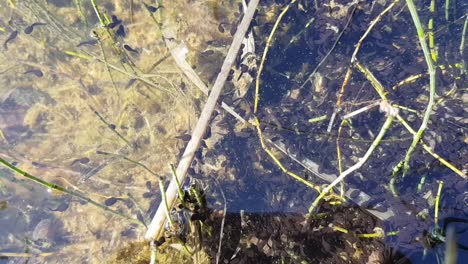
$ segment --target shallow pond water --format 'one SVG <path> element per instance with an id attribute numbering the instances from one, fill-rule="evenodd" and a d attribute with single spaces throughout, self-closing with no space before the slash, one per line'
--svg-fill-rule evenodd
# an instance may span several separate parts
<path id="1" fill-rule="evenodd" d="M 346 202 L 341 204 L 335 197 L 321 202 L 309 220 L 305 217 L 318 192 L 289 176 L 293 173 L 313 185 L 327 185 L 343 171 L 357 163 L 371 145 L 387 117 L 378 107 L 380 98 L 368 78 L 353 64 L 353 72 L 344 92 L 340 93 L 356 44 L 374 19 L 393 2 L 389 1 L 297 1 L 284 16 L 272 40 L 261 78 L 259 109 L 254 115 L 254 82 L 266 40 L 278 16 L 289 1 L 261 1 L 251 29 L 255 43 L 253 50 L 245 43 L 225 86 L 222 99 L 244 118 L 258 117 L 267 148 L 281 163 L 280 167 L 262 147 L 256 129 L 217 109 L 184 184 L 187 195 L 185 207 L 173 214 L 181 228 L 173 231 L 158 248 L 160 263 L 214 263 L 218 257 L 223 263 L 408 263 L 438 263 L 446 254 L 446 227 L 455 228 L 458 264 L 468 259 L 467 223 L 468 219 L 466 113 L 466 46 L 463 42 L 468 6 L 462 2 L 451 3 L 446 15 L 444 3 L 437 3 L 435 14 L 429 12 L 430 0 L 416 3 L 424 29 L 433 16 L 437 75 L 437 97 L 423 140 L 432 150 L 466 175 L 462 178 L 418 145 L 412 156 L 406 177 L 400 172 L 395 176 L 394 195 L 390 183 L 393 168 L 404 158 L 413 135 L 396 119 L 363 167 L 345 178 Z M 184 59 L 209 88 L 218 73 L 243 11 L 242 1 L 80 1 L 12 1 L 0 2 L 0 74 L 0 158 L 35 177 L 35 182 L 6 168 L 0 168 L 0 263 L 21 263 L 28 259 L 30 263 L 148 263 L 150 249 L 142 237 L 161 200 L 158 184 L 160 178 L 166 185 L 172 178 L 169 164 L 177 164 L 206 99 L 193 78 L 182 72 L 167 48 L 169 42 L 183 43 L 187 53 Z M 382 85 L 390 103 L 400 106 L 399 113 L 415 131 L 420 126 L 429 95 L 429 77 L 412 19 L 404 3 L 400 1 L 380 20 L 362 43 L 357 59 Z M 366 106 L 370 108 L 342 122 L 343 116 Z M 160 29 L 172 29 L 176 36 L 170 40 Z M 438 222 L 434 220 L 436 199 L 439 199 Z M 382 238 L 367 238 L 364 234 L 378 234 L 387 234 Z M 338 116 L 334 124 L 329 122 L 335 112 Z M 192 184 L 198 191 L 190 194 Z M 442 193 L 436 195 L 442 181 Z M 50 185 L 38 184 L 38 179 Z"/>

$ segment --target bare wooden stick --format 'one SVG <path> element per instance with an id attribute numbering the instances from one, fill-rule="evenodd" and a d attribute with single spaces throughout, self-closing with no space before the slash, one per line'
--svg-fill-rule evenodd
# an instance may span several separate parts
<path id="1" fill-rule="evenodd" d="M 166 45 L 169 47 L 173 58 L 178 66 L 190 81 L 201 90 L 204 94 L 208 96 L 210 92 L 209 88 L 207 87 L 198 75 L 188 63 L 183 55 L 186 48 L 184 44 L 175 45 L 171 40 L 172 38 L 167 36 L 167 35 L 171 36 L 171 34 L 165 34 L 167 31 L 166 29 L 163 34 L 164 34 L 166 41 Z M 222 102 L 221 107 L 237 119 L 243 123 L 247 123 L 247 121 L 238 114 L 233 108 L 226 104 L 227 103 Z"/>
<path id="2" fill-rule="evenodd" d="M 364 107 L 347 114 L 342 117 L 343 120 L 352 118 L 353 117 L 361 113 L 365 112 L 374 107 L 379 105 L 380 103 L 380 101 L 377 101 L 373 103 Z"/>
<path id="3" fill-rule="evenodd" d="M 210 118 L 215 107 L 222 89 L 228 76 L 230 69 L 235 61 L 236 57 L 249 26 L 252 19 L 259 0 L 251 0 L 242 21 L 239 26 L 227 55 L 215 82 L 210 94 L 192 134 L 191 140 L 188 143 L 176 171 L 177 176 L 180 182 L 184 181 L 189 167 L 193 160 L 195 152 L 199 148 L 200 142 L 210 121 Z M 166 220 L 165 209 L 165 205 L 161 204 L 153 218 L 145 235 L 145 239 L 150 241 L 158 238 L 162 235 L 164 228 L 164 224 Z M 172 180 L 166 192 L 167 201 L 170 207 L 172 207 L 176 201 L 177 191 L 177 187 L 175 182 Z"/>

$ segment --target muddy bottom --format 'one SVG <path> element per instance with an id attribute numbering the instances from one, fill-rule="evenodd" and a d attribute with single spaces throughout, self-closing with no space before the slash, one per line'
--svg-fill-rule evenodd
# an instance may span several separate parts
<path id="1" fill-rule="evenodd" d="M 388 263 L 395 263 L 403 257 L 384 245 L 380 238 L 361 238 L 362 234 L 371 234 L 379 231 L 381 223 L 358 208 L 349 207 L 324 205 L 318 213 L 307 222 L 304 216 L 299 214 L 257 214 L 253 213 L 233 214 L 227 214 L 225 222 L 225 234 L 221 254 L 220 263 Z M 216 260 L 217 247 L 211 247 L 210 255 Z M 207 240 L 206 244 L 216 245 L 217 235 L 213 241 Z M 219 233 L 219 223 L 218 223 L 213 233 Z"/>

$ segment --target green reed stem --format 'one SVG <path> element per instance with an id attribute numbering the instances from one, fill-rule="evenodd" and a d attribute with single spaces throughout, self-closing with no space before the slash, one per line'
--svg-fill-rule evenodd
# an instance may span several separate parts
<path id="1" fill-rule="evenodd" d="M 459 49 L 460 55 L 463 55 L 465 47 L 465 39 L 466 33 L 468 29 L 468 15 L 465 15 L 465 20 L 463 29 L 462 34 L 460 45 Z"/>
<path id="2" fill-rule="evenodd" d="M 461 39 L 459 50 L 461 56 L 459 57 L 463 58 L 464 51 L 465 47 L 465 38 L 468 28 L 468 14 L 465 15 L 465 20 L 463 29 Z M 467 68 L 467 66 L 465 60 L 462 59 L 461 66 L 461 75 L 462 75 L 466 74 Z"/>
<path id="3" fill-rule="evenodd" d="M 123 159 L 125 160 L 141 167 L 147 171 L 154 176 L 158 178 L 159 182 L 160 181 L 163 179 L 150 169 L 144 164 L 140 162 L 133 160 L 123 155 L 119 154 L 112 153 L 101 151 L 97 151 L 97 154 L 111 156 Z"/>
<path id="4" fill-rule="evenodd" d="M 424 30 L 422 26 L 415 6 L 412 0 L 406 0 L 408 8 L 410 12 L 415 26 L 417 30 L 418 37 L 420 42 L 428 69 L 429 77 L 430 77 L 429 84 L 429 101 L 427 105 L 421 125 L 416 133 L 413 137 L 413 141 L 406 154 L 404 160 L 399 163 L 396 167 L 399 170 L 403 165 L 403 175 L 405 175 L 409 169 L 409 165 L 410 159 L 412 153 L 415 149 L 418 143 L 421 139 L 424 132 L 427 127 L 428 122 L 434 105 L 434 100 L 436 93 L 436 73 L 433 61 L 431 57 L 429 49 L 427 43 L 425 39 L 425 35 Z"/>
<path id="5" fill-rule="evenodd" d="M 433 29 L 434 20 L 435 4 L 435 0 L 431 0 L 430 9 L 430 16 L 428 24 L 428 34 L 429 46 L 431 54 L 431 56 L 434 62 L 437 62 L 437 56 L 435 48 L 434 34 Z"/>
<path id="6" fill-rule="evenodd" d="M 283 50 L 285 51 L 286 50 L 293 44 L 299 40 L 301 36 L 312 24 L 315 20 L 315 17 L 312 17 L 306 24 L 297 34 L 293 36 L 289 42 Z"/>
<path id="7" fill-rule="evenodd" d="M 359 159 L 359 162 L 349 168 L 342 173 L 330 184 L 325 188 L 322 191 L 312 204 L 309 209 L 307 217 L 308 218 L 310 217 L 320 201 L 323 198 L 328 194 L 330 190 L 340 182 L 344 180 L 345 177 L 361 167 L 368 159 L 371 155 L 377 146 L 378 146 L 385 135 L 387 130 L 388 130 L 392 123 L 394 116 L 389 114 L 386 119 L 385 123 L 382 126 L 379 133 L 374 140 L 363 157 Z"/>
<path id="8" fill-rule="evenodd" d="M 176 183 L 177 188 L 179 196 L 179 198 L 184 206 L 185 208 L 184 195 L 184 194 L 182 190 L 180 182 L 177 176 L 176 170 L 173 164 L 170 164 L 170 168 L 174 179 Z"/>
<path id="9" fill-rule="evenodd" d="M 130 147 L 133 148 L 133 147 L 128 140 L 123 137 L 118 131 L 116 131 L 115 125 L 112 124 L 106 121 L 102 115 L 96 110 L 93 107 L 89 106 L 94 113 L 103 123 L 107 125 L 108 128 L 112 131 L 122 140 Z"/>
<path id="10" fill-rule="evenodd" d="M 438 222 L 439 208 L 440 198 L 442 189 L 444 182 L 442 181 L 438 181 L 438 189 L 435 201 L 434 218 L 434 224 L 437 229 L 439 228 Z"/>
<path id="11" fill-rule="evenodd" d="M 98 17 L 99 20 L 102 26 L 105 27 L 106 25 L 106 23 L 103 16 L 100 11 L 97 5 L 96 0 L 90 0 L 97 17 Z"/>
<path id="12" fill-rule="evenodd" d="M 171 216 L 170 212 L 170 208 L 168 204 L 166 195 L 165 188 L 163 181 L 159 180 L 159 185 L 160 191 L 164 205 L 165 205 L 165 210 L 167 219 L 170 227 L 172 228 L 174 224 L 174 223 Z"/>
<path id="13" fill-rule="evenodd" d="M 445 18 L 448 23 L 449 20 L 449 12 L 450 0 L 445 0 Z"/>
<path id="14" fill-rule="evenodd" d="M 98 36 L 97 32 L 94 32 L 94 35 L 98 42 L 103 59 L 105 63 L 106 70 L 109 76 L 114 89 L 118 98 L 118 105 L 120 109 L 121 103 L 122 105 L 121 99 L 120 92 L 117 87 L 114 80 L 113 76 L 110 70 L 105 51 L 102 43 L 99 36 Z"/>
<path id="15" fill-rule="evenodd" d="M 48 182 L 32 175 L 18 168 L 10 163 L 6 161 L 2 158 L 0 158 L 0 163 L 7 168 L 20 175 L 34 182 L 51 189 L 54 190 L 65 193 L 89 203 L 98 207 L 115 215 L 140 225 L 144 225 L 139 221 L 124 215 L 119 212 L 112 209 L 93 200 L 78 192 L 70 190 L 62 186 Z"/>
<path id="16" fill-rule="evenodd" d="M 81 18 L 82 18 L 84 23 L 85 23 L 86 28 L 88 28 L 88 22 L 86 17 L 83 11 L 81 4 L 81 0 L 74 0 L 74 3 L 76 7 L 77 8 Z"/>

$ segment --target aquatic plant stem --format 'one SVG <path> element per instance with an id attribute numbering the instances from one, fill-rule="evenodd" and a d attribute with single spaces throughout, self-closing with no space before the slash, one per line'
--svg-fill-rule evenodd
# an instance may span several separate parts
<path id="1" fill-rule="evenodd" d="M 260 0 L 251 0 L 235 35 L 224 62 L 218 75 L 205 105 L 191 136 L 191 140 L 188 142 L 177 168 L 176 173 L 180 182 L 184 181 L 188 170 L 193 160 L 195 153 L 199 147 L 201 140 L 210 121 L 212 113 L 215 108 L 224 85 L 227 79 L 230 70 L 235 61 L 242 42 L 250 24 L 259 1 Z M 166 220 L 165 205 L 160 204 L 145 235 L 145 239 L 150 241 L 158 238 L 162 235 L 164 228 L 164 224 Z M 177 184 L 172 180 L 166 191 L 168 207 L 172 208 L 177 198 Z"/>
<path id="2" fill-rule="evenodd" d="M 434 62 L 437 62 L 437 55 L 435 47 L 434 34 L 433 30 L 434 22 L 435 2 L 435 0 L 431 0 L 430 9 L 430 18 L 428 24 L 428 34 L 429 46 L 431 54 L 431 56 Z"/>
<path id="3" fill-rule="evenodd" d="M 222 196 L 223 200 L 223 215 L 221 223 L 220 230 L 218 246 L 218 250 L 216 256 L 216 264 L 218 264 L 221 256 L 222 242 L 224 234 L 224 229 L 227 211 L 227 203 L 225 195 L 223 190 L 219 182 L 216 178 L 212 177 L 213 180 L 218 187 Z"/>
<path id="4" fill-rule="evenodd" d="M 293 4 L 295 4 L 296 0 L 292 0 L 283 10 L 279 15 L 267 39 L 262 57 L 259 68 L 257 72 L 255 87 L 254 110 L 254 122 L 261 145 L 262 148 L 270 157 L 283 172 L 290 176 L 309 187 L 314 189 L 320 192 L 320 187 L 309 182 L 301 177 L 295 173 L 288 170 L 266 145 L 265 142 L 260 125 L 260 122 L 257 116 L 258 107 L 260 99 L 260 81 L 267 55 L 277 29 L 282 18 Z"/>
<path id="5" fill-rule="evenodd" d="M 320 187 L 300 177 L 300 176 L 293 172 L 289 171 L 273 153 L 273 151 L 271 150 L 266 146 L 262 131 L 260 127 L 260 122 L 258 118 L 259 117 L 254 116 L 258 137 L 259 137 L 262 149 L 267 153 L 270 157 L 283 172 L 300 182 L 309 187 L 314 189 L 319 192 L 321 191 Z"/>
<path id="6" fill-rule="evenodd" d="M 88 22 L 86 17 L 84 13 L 80 2 L 82 1 L 80 0 L 73 0 L 74 3 L 78 11 L 80 16 L 84 23 L 86 28 L 88 28 Z"/>
<path id="7" fill-rule="evenodd" d="M 340 139 L 343 128 L 345 124 L 348 124 L 348 121 L 345 119 L 343 119 L 339 127 L 337 132 L 336 143 L 337 158 L 338 164 L 338 171 L 340 175 L 343 172 L 342 159 L 340 144 Z M 345 192 L 344 188 L 344 184 L 342 181 L 340 184 L 340 196 L 344 201 Z"/>
<path id="8" fill-rule="evenodd" d="M 264 66 L 268 52 L 273 40 L 273 37 L 282 19 L 282 18 L 287 12 L 292 5 L 295 4 L 296 0 L 291 0 L 291 2 L 287 5 L 286 6 L 278 16 L 278 17 L 273 27 L 267 40 L 265 45 L 263 54 L 258 68 L 255 85 L 255 91 L 254 110 L 254 114 L 256 114 L 258 110 L 259 101 L 260 83 L 260 78 L 263 71 Z"/>
<path id="9" fill-rule="evenodd" d="M 449 20 L 449 12 L 450 0 L 445 0 L 445 18 L 448 23 Z"/>
<path id="10" fill-rule="evenodd" d="M 466 15 L 464 25 L 462 32 L 462 35 L 460 43 L 459 51 L 460 55 L 462 55 L 464 54 L 465 44 L 465 40 L 466 34 L 468 30 L 468 15 Z M 464 70 L 466 70 L 466 66 L 464 64 Z M 465 64 L 464 60 L 462 63 Z M 462 56 L 461 56 L 462 58 L 464 57 Z"/>
<path id="11" fill-rule="evenodd" d="M 265 136 L 265 140 L 275 148 L 284 154 L 299 165 L 301 166 L 309 172 L 323 180 L 330 183 L 336 179 L 337 175 L 330 174 L 320 173 L 318 164 L 306 158 L 302 158 L 295 154 L 288 151 L 283 143 L 279 142 L 274 142 L 269 139 Z M 372 198 L 367 194 L 351 187 L 347 190 L 345 194 L 348 199 L 354 202 L 359 205 L 362 205 Z M 395 214 L 390 207 L 387 211 L 383 212 L 379 212 L 375 210 L 370 209 L 366 209 L 369 213 L 375 216 L 381 220 L 387 220 L 395 215 Z M 351 196 L 351 194 L 356 193 L 357 190 L 359 194 L 358 196 Z M 336 197 L 334 198 L 340 199 L 340 197 Z"/>
<path id="12" fill-rule="evenodd" d="M 56 254 L 55 252 L 51 252 L 35 253 L 25 253 L 7 252 L 0 252 L 0 257 L 4 257 L 9 258 L 7 257 L 14 258 L 27 258 L 46 257 Z"/>
<path id="13" fill-rule="evenodd" d="M 106 24 L 102 15 L 97 5 L 96 0 L 90 0 L 97 17 L 98 17 L 98 18 L 100 22 L 101 26 L 105 27 L 106 25 Z"/>
<path id="14" fill-rule="evenodd" d="M 102 115 L 90 105 L 89 106 L 89 107 L 93 112 L 100 120 L 102 122 L 112 131 L 123 141 L 131 148 L 133 148 L 132 144 L 122 135 L 117 131 L 113 124 L 110 123 L 106 121 Z"/>
<path id="15" fill-rule="evenodd" d="M 312 24 L 315 20 L 315 17 L 312 17 L 298 33 L 291 38 L 291 39 L 283 50 L 284 51 L 286 51 L 291 45 L 295 43 L 299 40 L 301 36 Z"/>
<path id="16" fill-rule="evenodd" d="M 335 110 L 331 116 L 329 124 L 327 128 L 327 133 L 331 133 L 334 121 L 336 118 L 336 116 L 340 110 L 343 98 L 344 93 L 348 83 L 351 78 L 353 70 L 353 66 L 357 59 L 357 55 L 363 42 L 370 32 L 381 19 L 387 13 L 392 9 L 399 0 L 395 0 L 385 9 L 376 17 L 371 21 L 367 29 L 356 44 L 355 49 L 351 57 L 350 64 L 347 70 L 341 87 L 338 96 L 336 103 Z"/>
<path id="17" fill-rule="evenodd" d="M 438 181 L 438 189 L 435 201 L 434 216 L 434 224 L 436 228 L 439 228 L 438 222 L 439 210 L 439 206 L 441 193 L 444 182 L 442 181 Z"/>
<path id="18" fill-rule="evenodd" d="M 97 154 L 102 155 L 112 156 L 114 157 L 123 159 L 129 162 L 139 166 L 146 170 L 147 171 L 158 179 L 158 181 L 162 181 L 163 179 L 154 172 L 144 164 L 140 162 L 133 160 L 125 156 L 124 155 L 111 153 L 98 150 L 97 153 Z"/>
<path id="19" fill-rule="evenodd" d="M 76 197 L 82 200 L 98 207 L 115 215 L 130 221 L 130 222 L 142 225 L 144 224 L 137 220 L 124 215 L 119 212 L 114 210 L 91 199 L 82 194 L 75 191 L 70 190 L 62 186 L 48 182 L 32 175 L 22 170 L 11 164 L 2 158 L 0 158 L 0 163 L 7 168 L 20 175 L 32 181 L 51 189 L 68 194 L 74 197 Z"/>
<path id="20" fill-rule="evenodd" d="M 349 168 L 342 173 L 330 184 L 322 190 L 322 191 L 312 204 L 309 209 L 309 214 L 308 212 L 307 218 L 309 218 L 320 201 L 323 198 L 327 195 L 332 188 L 333 188 L 347 176 L 353 172 L 361 167 L 368 159 L 383 138 L 386 132 L 390 126 L 393 120 L 394 116 L 388 114 L 387 118 L 380 131 L 367 151 L 363 157 L 359 159 L 359 162 Z"/>
<path id="21" fill-rule="evenodd" d="M 429 101 L 426 108 L 422 122 L 417 132 L 413 137 L 413 141 L 406 154 L 404 159 L 396 166 L 394 171 L 399 172 L 403 165 L 403 177 L 409 169 L 409 165 L 410 159 L 412 153 L 415 149 L 418 143 L 421 139 L 424 132 L 427 126 L 434 104 L 436 92 L 436 73 L 434 65 L 425 37 L 424 29 L 423 29 L 415 6 L 412 0 L 406 0 L 408 8 L 411 14 L 414 23 L 417 30 L 417 33 L 427 66 L 430 80 L 429 81 Z"/>
<path id="22" fill-rule="evenodd" d="M 468 13 L 465 17 L 465 23 L 463 24 L 463 28 L 462 35 L 460 43 L 460 55 L 463 55 L 463 51 L 465 50 L 465 43 L 466 31 L 468 31 Z"/>
<path id="23" fill-rule="evenodd" d="M 317 65 L 314 69 L 308 76 L 304 82 L 300 87 L 302 89 L 307 83 L 312 81 L 312 78 L 320 68 L 327 59 L 332 52 L 333 52 L 340 41 L 344 33 L 347 29 L 349 26 L 351 22 L 357 7 L 357 5 L 354 5 L 353 9 L 350 14 L 348 19 L 347 22 L 344 27 L 338 35 L 335 41 L 332 46 L 326 54 Z"/>
<path id="24" fill-rule="evenodd" d="M 103 59 L 105 63 L 104 64 L 107 72 L 111 81 L 113 87 L 116 93 L 118 100 L 117 107 L 121 109 L 122 101 L 120 93 L 120 92 L 115 83 L 114 78 L 111 71 L 110 70 L 109 65 L 107 62 L 107 57 L 104 49 L 103 44 L 100 39 L 100 36 L 96 34 L 94 36 L 97 40 L 101 52 L 102 58 Z"/>
<path id="25" fill-rule="evenodd" d="M 184 195 L 181 184 L 178 179 L 177 175 L 176 170 L 173 164 L 170 164 L 170 167 L 173 177 L 172 179 L 176 182 L 179 198 L 181 202 L 184 207 L 185 209 L 186 207 L 184 199 Z"/>
<path id="26" fill-rule="evenodd" d="M 167 197 L 163 181 L 159 180 L 161 181 L 158 181 L 161 195 L 162 199 L 162 203 L 164 207 L 164 211 L 166 215 L 168 223 L 172 230 L 174 223 L 171 216 L 170 211 L 172 207 L 170 208 L 168 204 Z"/>
<path id="27" fill-rule="evenodd" d="M 369 69 L 360 64 L 360 62 L 356 60 L 355 64 L 358 68 L 366 77 L 370 82 L 381 98 L 383 100 L 387 100 L 387 99 L 383 85 L 379 82 Z M 446 166 L 463 178 L 467 178 L 466 174 L 459 170 L 447 161 L 434 152 L 431 147 L 426 144 L 421 140 L 419 142 L 423 147 L 423 149 L 435 158 L 444 165 Z M 397 114 L 396 116 L 399 122 L 414 136 L 417 132 L 412 129 L 412 128 L 401 115 Z M 394 183 L 394 176 L 392 180 Z"/>

